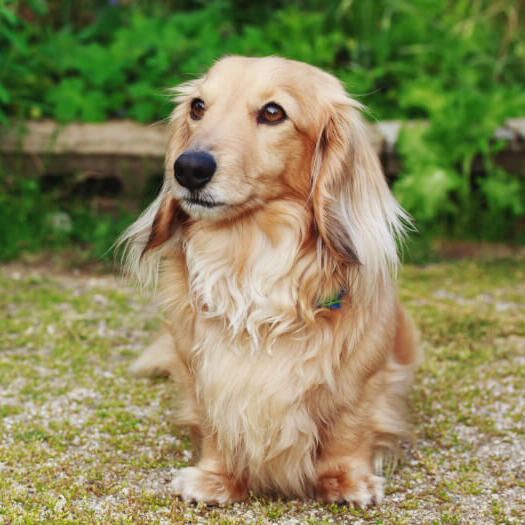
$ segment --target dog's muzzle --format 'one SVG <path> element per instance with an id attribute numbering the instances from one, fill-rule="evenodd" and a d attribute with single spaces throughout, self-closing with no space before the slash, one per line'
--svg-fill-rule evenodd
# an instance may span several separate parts
<path id="1" fill-rule="evenodd" d="M 211 154 L 201 151 L 186 151 L 179 156 L 175 162 L 174 167 L 174 175 L 179 184 L 193 192 L 205 186 L 212 178 L 216 170 L 216 162 Z"/>

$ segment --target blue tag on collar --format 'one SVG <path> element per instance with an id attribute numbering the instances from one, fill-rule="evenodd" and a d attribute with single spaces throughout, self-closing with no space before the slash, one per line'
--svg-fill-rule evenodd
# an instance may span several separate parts
<path id="1" fill-rule="evenodd" d="M 326 300 L 319 303 L 319 307 L 324 307 L 332 309 L 341 309 L 343 301 L 343 297 L 347 294 L 345 289 L 341 289 L 338 293 Z"/>

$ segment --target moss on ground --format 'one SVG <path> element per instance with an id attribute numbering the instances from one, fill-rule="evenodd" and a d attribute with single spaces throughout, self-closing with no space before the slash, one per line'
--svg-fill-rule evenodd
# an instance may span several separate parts
<path id="1" fill-rule="evenodd" d="M 220 508 L 184 504 L 168 492 L 175 469 L 192 462 L 187 434 L 170 423 L 174 396 L 170 383 L 160 380 L 135 380 L 128 376 L 127 368 L 161 322 L 147 299 L 110 276 L 55 274 L 49 270 L 11 265 L 0 267 L 0 523 L 148 523 L 372 523 L 376 524 L 525 523 L 525 393 L 525 259 L 517 257 L 489 260 L 470 259 L 421 267 L 405 266 L 400 279 L 400 294 L 421 329 L 425 353 L 411 397 L 416 434 L 415 446 L 405 448 L 405 457 L 389 476 L 385 501 L 379 508 L 356 510 L 343 506 L 252 497 L 248 502 Z"/>

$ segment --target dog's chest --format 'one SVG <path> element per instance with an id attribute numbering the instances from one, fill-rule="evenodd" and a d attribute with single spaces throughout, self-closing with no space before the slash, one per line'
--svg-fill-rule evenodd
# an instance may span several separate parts
<path id="1" fill-rule="evenodd" d="M 308 410 L 306 399 L 309 393 L 321 380 L 322 372 L 306 357 L 313 354 L 319 342 L 314 334 L 298 333 L 297 304 L 301 269 L 298 263 L 301 238 L 299 230 L 290 226 L 281 230 L 278 242 L 272 242 L 258 229 L 236 239 L 231 232 L 220 232 L 213 238 L 192 238 L 185 250 L 189 292 L 194 306 L 195 316 L 192 366 L 197 399 L 217 437 L 218 445 L 225 457 L 234 458 L 237 465 L 248 464 L 263 475 L 278 455 L 295 454 L 295 463 L 311 462 L 316 445 L 318 429 Z"/>
<path id="2" fill-rule="evenodd" d="M 254 228 L 249 235 L 233 236 L 230 231 L 216 233 L 214 237 L 197 236 L 187 243 L 185 251 L 190 299 L 194 303 L 199 315 L 222 320 L 229 334 L 234 337 L 249 334 L 250 344 L 256 346 L 260 343 L 261 328 L 265 325 L 275 325 L 285 321 L 288 313 L 295 314 L 297 300 L 299 277 L 296 273 L 296 265 L 299 249 L 298 233 L 292 228 L 283 229 L 278 243 L 273 243 L 259 230 Z"/>
<path id="3" fill-rule="evenodd" d="M 280 339 L 276 344 L 273 355 L 263 351 L 253 352 L 237 347 L 209 323 L 207 332 L 198 337 L 196 342 L 201 348 L 194 363 L 195 383 L 197 396 L 217 437 L 219 447 L 225 456 L 235 457 L 235 461 L 256 466 L 259 462 L 261 470 L 268 467 L 276 456 L 292 453 L 303 458 L 297 461 L 309 461 L 314 451 L 318 431 L 316 423 L 309 414 L 306 400 L 313 383 L 319 382 L 319 376 L 306 365 L 297 361 L 297 349 L 292 342 L 285 350 L 286 340 Z"/>

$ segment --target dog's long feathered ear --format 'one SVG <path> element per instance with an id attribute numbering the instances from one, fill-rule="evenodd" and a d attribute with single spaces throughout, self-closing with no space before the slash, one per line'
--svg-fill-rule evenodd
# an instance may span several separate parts
<path id="1" fill-rule="evenodd" d="M 341 87 L 341 92 L 331 103 L 324 126 L 318 137 L 312 165 L 312 196 L 315 219 L 320 236 L 320 250 L 323 258 L 329 257 L 339 266 L 359 266 L 359 276 L 366 275 L 368 292 L 377 280 L 396 269 L 398 260 L 397 239 L 403 236 L 405 227 L 411 221 L 391 194 L 384 177 L 377 155 L 370 144 L 360 112 L 360 104 L 347 97 Z"/>
<path id="2" fill-rule="evenodd" d="M 141 285 L 156 284 L 159 265 L 163 256 L 170 251 L 176 250 L 181 238 L 181 228 L 188 217 L 172 196 L 168 189 L 163 189 L 153 202 L 129 228 L 125 231 L 116 244 L 117 250 L 123 246 L 122 257 L 126 273 L 135 276 Z"/>
<path id="3" fill-rule="evenodd" d="M 162 197 L 161 201 L 153 220 L 148 239 L 142 250 L 141 258 L 147 256 L 149 252 L 158 248 L 174 237 L 177 229 L 180 225 L 187 217 L 173 197 L 168 193 Z"/>

